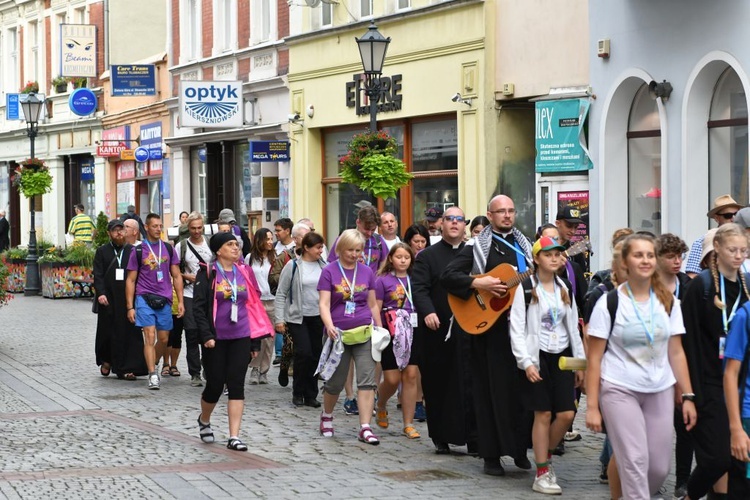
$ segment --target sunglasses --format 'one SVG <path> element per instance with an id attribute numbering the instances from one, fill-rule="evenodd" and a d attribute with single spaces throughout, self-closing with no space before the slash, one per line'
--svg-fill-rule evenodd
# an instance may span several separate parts
<path id="1" fill-rule="evenodd" d="M 729 220 L 733 218 L 738 213 L 736 212 L 732 212 L 728 213 L 724 213 L 716 214 L 726 220 Z"/>
<path id="2" fill-rule="evenodd" d="M 444 216 L 443 219 L 452 222 L 457 222 L 461 223 L 466 221 L 466 218 L 462 216 L 452 215 L 447 215 L 449 216 Z"/>

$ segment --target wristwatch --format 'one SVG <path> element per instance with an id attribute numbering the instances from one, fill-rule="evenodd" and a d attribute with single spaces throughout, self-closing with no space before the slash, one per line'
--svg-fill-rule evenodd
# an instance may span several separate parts
<path id="1" fill-rule="evenodd" d="M 693 393 L 683 393 L 681 397 L 683 402 L 685 401 L 689 401 L 694 402 L 695 400 L 695 394 Z"/>

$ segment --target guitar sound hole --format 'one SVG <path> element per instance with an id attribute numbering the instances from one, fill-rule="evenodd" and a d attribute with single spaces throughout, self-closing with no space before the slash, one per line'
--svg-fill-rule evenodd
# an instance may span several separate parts
<path id="1" fill-rule="evenodd" d="M 494 311 L 498 311 L 502 309 L 506 301 L 506 299 L 505 298 L 501 298 L 493 297 L 490 301 L 490 306 Z"/>

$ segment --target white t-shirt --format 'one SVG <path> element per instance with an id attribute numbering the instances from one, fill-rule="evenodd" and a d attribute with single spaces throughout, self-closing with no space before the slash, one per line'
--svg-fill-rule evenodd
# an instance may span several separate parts
<path id="1" fill-rule="evenodd" d="M 297 259 L 298 267 L 297 271 L 300 275 L 303 293 L 302 304 L 302 314 L 306 317 L 320 315 L 319 302 L 319 294 L 317 287 L 321 275 L 322 269 L 318 262 L 309 262 L 302 259 Z"/>
<path id="2" fill-rule="evenodd" d="M 399 237 L 397 235 L 394 240 L 389 240 L 384 237 L 383 238 L 383 239 L 385 242 L 389 251 L 395 244 L 401 241 Z"/>
<path id="3" fill-rule="evenodd" d="M 668 344 L 671 336 L 685 334 L 685 329 L 679 300 L 675 298 L 670 315 L 667 313 L 658 298 L 653 294 L 653 343 L 648 342 L 643 323 L 652 329 L 651 301 L 636 302 L 643 324 L 639 318 L 625 287 L 621 285 L 618 290 L 618 305 L 615 323 L 610 337 L 611 320 L 607 307 L 607 294 L 603 295 L 596 303 L 588 327 L 588 335 L 609 340 L 601 365 L 601 378 L 611 383 L 637 392 L 654 393 L 664 391 L 676 383 L 668 358 Z"/>
<path id="4" fill-rule="evenodd" d="M 254 259 L 251 261 L 251 254 L 248 254 L 245 260 L 246 264 L 251 266 L 261 293 L 260 299 L 265 301 L 270 300 L 274 300 L 275 296 L 271 294 L 270 286 L 268 280 L 271 267 L 270 261 L 265 256 L 262 263 L 261 263 Z"/>
<path id="5" fill-rule="evenodd" d="M 200 262 L 188 245 L 186 246 L 185 253 L 185 273 L 196 275 L 200 267 Z M 195 244 L 189 242 L 203 259 L 206 264 L 210 266 L 213 260 L 213 254 L 208 245 L 203 238 L 200 244 Z M 184 285 L 183 294 L 184 297 L 193 298 L 193 282 Z M 177 255 L 181 255 L 181 245 L 187 245 L 189 240 L 183 240 L 176 245 L 175 249 Z"/>
<path id="6" fill-rule="evenodd" d="M 542 351 L 553 354 L 557 354 L 562 352 L 569 346 L 570 340 L 564 322 L 566 312 L 570 308 L 566 308 L 562 300 L 560 287 L 556 285 L 554 294 L 548 293 L 540 286 L 537 286 L 536 291 L 539 302 L 539 309 L 541 313 L 541 317 L 539 337 L 539 347 Z M 554 309 L 555 315 L 552 314 Z"/>
<path id="7" fill-rule="evenodd" d="M 294 250 L 295 246 L 295 243 L 293 239 L 289 244 L 285 245 L 280 241 L 277 241 L 274 248 L 276 255 L 282 255 L 280 254 L 284 252 L 284 250 Z"/>

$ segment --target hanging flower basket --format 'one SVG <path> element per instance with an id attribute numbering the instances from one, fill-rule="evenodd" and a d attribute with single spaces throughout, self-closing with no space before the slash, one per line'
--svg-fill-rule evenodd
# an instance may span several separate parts
<path id="1" fill-rule="evenodd" d="M 52 177 L 48 167 L 44 163 L 43 161 L 37 158 L 30 158 L 20 163 L 20 166 L 15 169 L 15 173 L 13 177 L 13 184 L 26 198 L 30 198 L 34 196 L 49 193 L 52 188 Z"/>
<path id="2" fill-rule="evenodd" d="M 407 185 L 412 176 L 407 170 L 404 162 L 396 157 L 398 147 L 395 139 L 382 130 L 377 132 L 366 132 L 354 135 L 347 147 L 347 154 L 340 159 L 340 174 L 344 182 L 355 185 L 360 189 L 381 199 L 395 198 L 399 189 Z"/>

